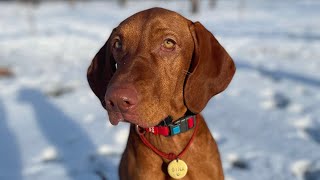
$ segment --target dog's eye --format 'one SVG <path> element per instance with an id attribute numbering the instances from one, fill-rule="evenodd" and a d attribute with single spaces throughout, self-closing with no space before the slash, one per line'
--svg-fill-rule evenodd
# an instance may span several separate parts
<path id="1" fill-rule="evenodd" d="M 176 42 L 174 40 L 170 39 L 165 39 L 163 43 L 163 46 L 164 48 L 172 50 L 175 46 Z"/>
<path id="2" fill-rule="evenodd" d="M 122 44 L 120 40 L 121 39 L 116 39 L 113 45 L 113 48 L 117 50 L 121 50 L 122 48 Z"/>

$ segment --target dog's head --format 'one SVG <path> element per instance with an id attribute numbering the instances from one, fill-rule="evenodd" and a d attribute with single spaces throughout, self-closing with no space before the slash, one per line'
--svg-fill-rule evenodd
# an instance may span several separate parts
<path id="1" fill-rule="evenodd" d="M 154 126 L 170 115 L 174 120 L 182 117 L 188 110 L 194 113 L 199 113 L 204 108 L 211 97 L 224 90 L 230 82 L 235 72 L 235 66 L 231 58 L 228 54 L 211 33 L 202 25 L 198 22 L 193 23 L 175 12 L 159 8 L 153 8 L 138 13 L 126 19 L 117 27 L 112 32 L 108 40 L 96 55 L 88 69 L 87 76 L 90 87 L 100 100 L 103 106 L 108 112 L 110 121 L 113 125 L 117 125 L 121 121 L 126 121 L 144 127 Z"/>

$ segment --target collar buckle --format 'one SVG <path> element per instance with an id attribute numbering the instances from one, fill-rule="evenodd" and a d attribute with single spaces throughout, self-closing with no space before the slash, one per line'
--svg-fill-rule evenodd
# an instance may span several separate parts
<path id="1" fill-rule="evenodd" d="M 176 121 L 172 124 L 169 125 L 170 131 L 170 136 L 176 135 L 187 131 L 189 130 L 188 126 L 188 122 L 186 121 L 190 118 L 188 116 L 183 118 L 182 118 Z"/>

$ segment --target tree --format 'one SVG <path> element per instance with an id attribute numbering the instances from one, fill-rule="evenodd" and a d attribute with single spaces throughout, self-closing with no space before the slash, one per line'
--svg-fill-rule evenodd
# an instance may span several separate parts
<path id="1" fill-rule="evenodd" d="M 194 14 L 199 12 L 199 0 L 191 0 L 191 4 L 192 8 L 191 6 L 191 12 L 194 13 Z"/>
<path id="2" fill-rule="evenodd" d="M 125 6 L 127 2 L 127 0 L 118 0 L 119 5 L 121 6 Z"/>

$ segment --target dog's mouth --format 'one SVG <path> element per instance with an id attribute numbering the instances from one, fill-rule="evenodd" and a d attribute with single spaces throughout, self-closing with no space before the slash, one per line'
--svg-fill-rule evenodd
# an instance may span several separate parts
<path id="1" fill-rule="evenodd" d="M 120 112 L 112 111 L 108 111 L 109 120 L 111 124 L 115 126 L 119 124 L 121 122 L 128 123 L 140 126 L 140 127 L 145 128 L 156 126 L 160 122 L 149 122 L 142 118 L 137 114 L 132 114 Z"/>
<path id="2" fill-rule="evenodd" d="M 119 123 L 120 122 L 133 123 L 137 121 L 138 117 L 136 114 L 131 114 L 119 112 L 113 111 L 108 111 L 108 114 L 110 122 L 113 125 L 118 125 Z"/>

